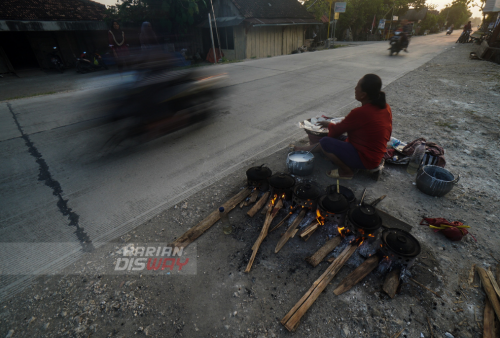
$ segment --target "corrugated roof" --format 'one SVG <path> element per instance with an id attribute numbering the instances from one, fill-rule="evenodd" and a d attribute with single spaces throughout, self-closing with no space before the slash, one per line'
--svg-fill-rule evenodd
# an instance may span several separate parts
<path id="1" fill-rule="evenodd" d="M 104 16 L 105 5 L 89 0 L 0 0 L 0 20 L 25 20 L 48 21 L 102 21 Z"/>
<path id="2" fill-rule="evenodd" d="M 500 0 L 487 0 L 483 8 L 483 13 L 489 13 L 496 12 L 500 12 Z"/>
<path id="3" fill-rule="evenodd" d="M 306 8 L 296 0 L 231 0 L 240 12 L 240 14 L 246 18 L 256 18 L 275 19 L 279 18 L 300 19 L 310 19 L 315 17 L 311 13 L 307 12 Z"/>

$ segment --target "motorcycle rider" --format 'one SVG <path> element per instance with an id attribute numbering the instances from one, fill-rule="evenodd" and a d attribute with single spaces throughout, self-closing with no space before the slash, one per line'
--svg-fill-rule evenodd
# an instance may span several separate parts
<path id="1" fill-rule="evenodd" d="M 471 21 L 470 21 L 464 26 L 463 31 L 464 32 L 469 33 L 470 30 L 472 30 Z"/>
<path id="2" fill-rule="evenodd" d="M 409 23 L 406 19 L 402 21 L 402 27 L 401 42 L 403 46 L 407 46 L 403 49 L 405 52 L 409 52 L 408 51 L 409 42 L 408 35 L 411 35 L 412 29 L 411 25 Z"/>

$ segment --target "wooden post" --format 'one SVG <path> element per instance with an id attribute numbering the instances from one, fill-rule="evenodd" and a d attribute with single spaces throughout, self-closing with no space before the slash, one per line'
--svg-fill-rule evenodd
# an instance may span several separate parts
<path id="1" fill-rule="evenodd" d="M 383 286 L 383 290 L 392 298 L 394 298 L 398 288 L 399 284 L 399 277 L 401 272 L 400 269 L 393 269 L 386 277 Z"/>
<path id="2" fill-rule="evenodd" d="M 328 254 L 336 248 L 340 243 L 342 239 L 342 237 L 341 236 L 337 236 L 327 241 L 319 250 L 310 257 L 306 258 L 306 261 L 314 267 L 316 267 L 326 256 Z"/>
<path id="3" fill-rule="evenodd" d="M 178 247 L 186 247 L 193 242 L 206 231 L 214 224 L 220 219 L 220 214 L 219 210 L 215 210 L 209 215 L 195 226 L 187 231 L 180 237 L 171 244 L 171 246 Z M 248 196 L 251 192 L 250 188 L 246 188 L 233 197 L 225 203 L 222 206 L 226 212 L 228 212 L 235 208 L 238 204 Z"/>
<path id="4" fill-rule="evenodd" d="M 302 317 L 312 305 L 319 296 L 356 250 L 358 246 L 357 244 L 350 244 L 314 283 L 310 289 L 306 293 L 281 321 L 287 330 L 294 331 L 297 327 Z"/>
<path id="5" fill-rule="evenodd" d="M 295 230 L 305 216 L 306 212 L 306 208 L 303 208 L 300 212 L 299 214 L 286 232 L 282 236 L 278 242 L 278 243 L 275 249 L 275 253 L 278 253 L 281 249 L 291 237 L 293 237 Z"/>
<path id="6" fill-rule="evenodd" d="M 266 192 L 257 202 L 247 213 L 248 216 L 253 217 L 263 206 L 268 200 L 270 193 L 271 192 Z"/>
<path id="7" fill-rule="evenodd" d="M 495 313 L 496 313 L 496 315 L 500 320 L 500 303 L 494 289 L 486 272 L 483 268 L 479 267 L 476 267 L 476 271 L 477 271 L 479 275 L 484 289 L 486 294 L 490 301 Z"/>
<path id="8" fill-rule="evenodd" d="M 359 282 L 378 266 L 380 259 L 378 255 L 375 255 L 370 257 L 357 268 L 346 277 L 334 291 L 334 295 L 339 295 L 349 290 Z"/>
<path id="9" fill-rule="evenodd" d="M 485 301 L 484 315 L 483 334 L 483 338 L 496 338 L 495 335 L 495 313 L 490 301 L 486 296 Z"/>

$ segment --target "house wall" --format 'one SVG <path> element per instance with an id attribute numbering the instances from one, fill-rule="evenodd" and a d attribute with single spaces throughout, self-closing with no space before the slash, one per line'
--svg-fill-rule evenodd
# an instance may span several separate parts
<path id="1" fill-rule="evenodd" d="M 229 60 L 241 60 L 246 58 L 246 52 L 245 54 L 246 46 L 246 41 L 245 28 L 243 24 L 237 26 L 233 26 L 234 48 L 233 50 L 222 49 L 225 58 Z"/>
<path id="2" fill-rule="evenodd" d="M 300 46 L 304 45 L 304 36 L 305 26 L 298 25 L 296 26 L 275 26 L 253 27 L 249 29 L 246 35 L 246 58 L 262 58 L 272 56 L 291 54 L 293 50 L 297 49 Z"/>

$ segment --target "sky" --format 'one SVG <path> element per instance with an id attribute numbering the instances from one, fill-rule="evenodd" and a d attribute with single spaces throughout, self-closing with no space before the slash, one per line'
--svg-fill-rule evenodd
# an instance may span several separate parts
<path id="1" fill-rule="evenodd" d="M 450 4 L 453 0 L 427 0 L 427 3 L 434 4 L 438 6 L 437 8 L 440 10 L 445 7 L 446 4 Z M 482 17 L 482 15 L 478 7 L 473 7 L 471 10 L 473 14 L 472 13 L 472 17 Z M 112 5 L 116 4 L 116 0 L 94 0 L 94 1 L 105 4 L 106 5 Z"/>

